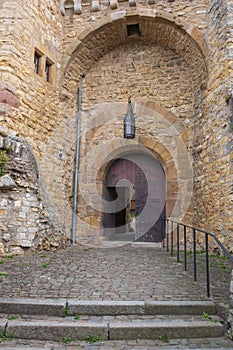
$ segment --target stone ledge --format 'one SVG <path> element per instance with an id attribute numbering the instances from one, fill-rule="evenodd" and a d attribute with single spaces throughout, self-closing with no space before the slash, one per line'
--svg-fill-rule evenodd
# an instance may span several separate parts
<path id="1" fill-rule="evenodd" d="M 44 315 L 48 315 L 53 316 L 58 315 L 62 316 L 62 312 L 66 306 L 66 299 L 38 299 L 24 298 L 26 299 L 16 298 L 10 299 L 0 298 L 0 313 L 11 314 Z"/>
<path id="2" fill-rule="evenodd" d="M 83 339 L 87 336 L 93 334 L 100 337 L 104 340 L 108 340 L 108 324 L 105 322 L 102 323 L 98 322 L 90 322 L 92 323 L 85 322 L 65 321 L 67 322 L 39 320 L 35 321 L 16 321 L 18 320 L 8 322 L 6 337 L 12 335 L 13 333 L 15 338 L 31 339 L 48 340 L 61 340 L 65 338 L 77 339 Z"/>
<path id="3" fill-rule="evenodd" d="M 204 311 L 205 312 L 209 314 L 216 314 L 216 307 L 214 303 L 210 301 L 198 302 L 200 301 L 154 301 L 150 302 L 146 302 L 145 305 L 145 313 L 149 315 L 151 314 L 153 315 L 155 314 L 160 315 L 164 314 L 183 315 L 190 315 L 188 314 L 197 315 L 202 315 Z"/>
<path id="4" fill-rule="evenodd" d="M 0 298 L 0 313 L 7 314 L 40 315 L 59 316 L 63 316 L 63 311 L 66 310 L 67 317 L 76 314 L 80 314 L 96 316 L 107 315 L 178 315 L 202 315 L 204 311 L 212 315 L 216 313 L 216 307 L 214 302 L 210 301 L 139 301 L 111 301 L 113 300 L 106 301 L 67 299 L 62 298 L 54 299 L 14 298 L 12 299 Z"/>
<path id="5" fill-rule="evenodd" d="M 72 315 L 75 313 L 89 315 L 115 315 L 134 314 L 138 314 L 142 315 L 145 311 L 145 305 L 143 301 L 86 301 L 72 300 L 68 300 L 68 315 Z"/>
<path id="6" fill-rule="evenodd" d="M 129 339 L 127 340 L 138 339 L 157 339 L 162 334 L 167 333 L 169 337 L 174 339 L 179 338 L 201 338 L 208 337 L 210 334 L 215 337 L 219 337 L 223 336 L 224 332 L 222 325 L 218 322 L 215 323 L 204 320 L 205 321 L 189 321 L 176 320 L 168 322 L 149 322 L 149 321 L 145 323 L 141 322 L 134 322 L 110 321 L 109 326 L 109 339 L 114 340 Z"/>

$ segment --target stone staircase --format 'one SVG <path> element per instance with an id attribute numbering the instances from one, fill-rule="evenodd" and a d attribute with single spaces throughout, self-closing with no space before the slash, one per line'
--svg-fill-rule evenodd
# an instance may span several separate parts
<path id="1" fill-rule="evenodd" d="M 216 338 L 224 336 L 223 320 L 217 315 L 216 306 L 212 301 L 94 301 L 82 301 L 75 299 L 8 299 L 2 298 L 0 301 L 0 332 L 6 339 L 12 336 L 16 339 L 21 339 L 53 341 L 60 341 L 63 339 L 70 339 L 74 341 L 83 340 L 91 336 L 104 341 L 111 340 L 159 339 L 168 338 L 178 339 L 191 338 Z"/>

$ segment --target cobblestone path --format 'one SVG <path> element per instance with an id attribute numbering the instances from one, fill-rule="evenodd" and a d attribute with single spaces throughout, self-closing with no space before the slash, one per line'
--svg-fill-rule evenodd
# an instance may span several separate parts
<path id="1" fill-rule="evenodd" d="M 133 247 L 128 244 L 120 247 L 102 248 L 82 246 L 72 246 L 56 252 L 41 252 L 29 253 L 23 256 L 7 257 L 0 259 L 0 291 L 1 297 L 36 298 L 75 298 L 83 300 L 207 300 L 205 288 L 205 278 L 202 272 L 204 256 L 198 255 L 198 282 L 194 283 L 192 276 L 192 256 L 187 257 L 190 263 L 188 271 L 184 272 L 182 264 L 176 262 L 176 258 L 158 248 Z M 41 342 L 21 340 L 13 340 L 12 342 L 0 343 L 1 350 L 83 350 L 135 350 L 176 349 L 233 349 L 233 344 L 230 340 L 214 339 L 171 339 L 169 344 L 158 341 L 148 340 L 126 341 L 110 341 L 103 343 L 89 344 L 82 342 L 75 344 L 59 344 L 48 342 Z M 211 290 L 213 298 L 219 302 L 228 303 L 230 276 L 230 267 L 224 259 L 211 256 Z"/>
<path id="2" fill-rule="evenodd" d="M 181 264 L 176 263 L 176 258 L 157 248 L 133 247 L 129 244 L 120 247 L 104 248 L 92 248 L 84 246 L 72 246 L 56 252 L 36 253 L 23 256 L 17 256 L 0 259 L 0 289 L 2 297 L 37 297 L 48 298 L 65 297 L 89 300 L 206 300 L 204 275 L 198 271 L 199 282 L 194 283 L 192 276 L 192 265 L 186 273 Z M 228 302 L 230 274 L 227 267 L 219 268 L 218 262 L 214 261 L 215 268 L 212 275 L 212 292 L 218 300 Z M 192 257 L 189 258 L 191 264 Z M 225 262 L 220 261 L 221 265 Z"/>

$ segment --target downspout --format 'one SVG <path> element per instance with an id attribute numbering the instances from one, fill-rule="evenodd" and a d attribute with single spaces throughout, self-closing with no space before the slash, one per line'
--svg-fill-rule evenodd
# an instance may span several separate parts
<path id="1" fill-rule="evenodd" d="M 77 133 L 76 146 L 75 163 L 75 167 L 74 188 L 74 192 L 73 194 L 74 198 L 73 203 L 72 224 L 71 240 L 73 245 L 75 244 L 76 238 L 76 225 L 77 205 L 78 185 L 78 180 L 79 172 L 78 174 L 79 162 L 80 141 L 81 117 L 81 113 L 82 95 L 82 76 L 80 80 L 80 85 L 78 91 L 78 102 L 77 123 Z"/>

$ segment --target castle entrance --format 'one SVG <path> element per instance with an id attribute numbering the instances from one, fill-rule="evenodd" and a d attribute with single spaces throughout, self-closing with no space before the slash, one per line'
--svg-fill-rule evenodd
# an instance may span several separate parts
<path id="1" fill-rule="evenodd" d="M 105 203 L 103 224 L 105 229 L 105 237 L 111 240 L 121 240 L 155 242 L 161 242 L 164 236 L 165 201 L 165 175 L 162 167 L 159 161 L 151 155 L 140 153 L 135 153 L 116 159 L 109 167 L 105 177 L 104 194 Z"/>

